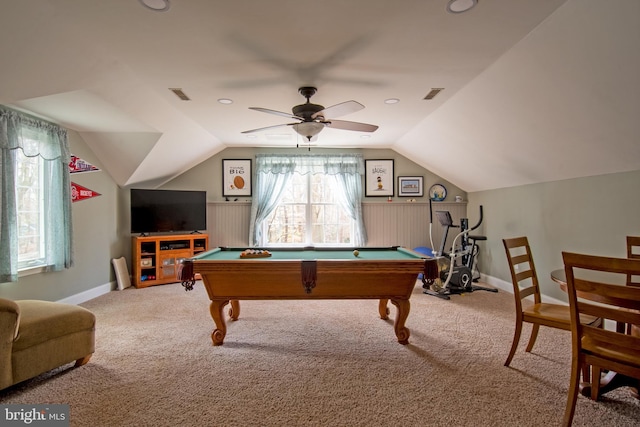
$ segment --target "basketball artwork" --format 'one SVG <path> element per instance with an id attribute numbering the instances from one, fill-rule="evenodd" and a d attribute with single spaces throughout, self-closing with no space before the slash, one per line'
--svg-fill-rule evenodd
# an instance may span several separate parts
<path id="1" fill-rule="evenodd" d="M 251 159 L 222 159 L 223 179 L 223 197 L 236 196 L 251 196 L 251 180 L 252 176 L 251 163 Z"/>

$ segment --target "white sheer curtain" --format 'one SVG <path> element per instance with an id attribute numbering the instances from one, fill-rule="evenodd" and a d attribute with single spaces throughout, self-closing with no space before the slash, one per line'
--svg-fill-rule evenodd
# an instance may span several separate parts
<path id="1" fill-rule="evenodd" d="M 71 198 L 68 165 L 70 158 L 66 129 L 4 107 L 0 106 L 0 173 L 1 177 L 0 194 L 1 205 L 0 210 L 0 282 L 18 281 L 18 232 L 17 209 L 17 164 L 16 153 L 19 149 L 28 157 L 41 156 L 44 176 L 43 204 L 45 239 L 45 271 L 55 271 L 71 267 L 73 263 Z"/>
<path id="2" fill-rule="evenodd" d="M 354 246 L 365 246 L 367 238 L 362 215 L 361 199 L 363 194 L 362 185 L 364 170 L 364 164 L 362 156 L 358 154 L 294 155 L 275 155 L 257 154 L 256 163 L 255 191 L 252 204 L 249 242 L 253 245 L 259 245 L 262 238 L 261 233 L 262 223 L 266 218 L 277 206 L 281 199 L 285 185 L 294 172 L 305 174 L 323 173 L 334 177 L 339 192 L 338 197 L 338 202 L 355 222 Z"/>

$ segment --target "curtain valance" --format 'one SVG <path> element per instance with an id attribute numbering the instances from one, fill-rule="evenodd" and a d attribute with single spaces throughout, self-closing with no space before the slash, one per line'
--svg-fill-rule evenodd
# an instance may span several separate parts
<path id="1" fill-rule="evenodd" d="M 320 173 L 331 175 L 342 174 L 343 173 L 364 175 L 364 164 L 362 155 L 358 154 L 322 154 L 302 155 L 298 154 L 290 155 L 256 154 L 256 173 L 271 173 L 275 174 L 288 173 L 293 166 L 296 172 L 304 175 Z"/>
<path id="2" fill-rule="evenodd" d="M 21 148 L 27 157 L 41 156 L 44 160 L 55 160 L 59 159 L 68 164 L 70 157 L 67 141 L 67 130 L 55 124 L 40 120 L 4 107 L 0 107 L 0 149 L 5 150 L 12 150 Z"/>

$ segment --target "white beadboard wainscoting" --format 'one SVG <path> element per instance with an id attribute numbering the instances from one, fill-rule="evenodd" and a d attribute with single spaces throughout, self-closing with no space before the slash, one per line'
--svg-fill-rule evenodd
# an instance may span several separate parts
<path id="1" fill-rule="evenodd" d="M 409 248 L 424 247 L 431 247 L 429 236 L 429 203 L 395 201 L 387 203 L 363 203 L 363 214 L 368 237 L 367 246 L 401 246 Z M 211 248 L 220 246 L 235 247 L 249 247 L 248 240 L 251 203 L 245 202 L 214 202 L 207 204 L 209 243 Z M 444 230 L 436 218 L 435 211 L 449 211 L 453 219 L 454 224 L 459 225 L 460 219 L 466 217 L 466 203 L 433 202 L 433 209 L 434 213 L 432 230 L 435 249 L 439 249 Z M 456 228 L 450 230 L 445 248 L 449 250 L 453 239 L 460 229 Z M 475 225 L 478 219 L 474 217 L 469 220 L 471 226 Z"/>

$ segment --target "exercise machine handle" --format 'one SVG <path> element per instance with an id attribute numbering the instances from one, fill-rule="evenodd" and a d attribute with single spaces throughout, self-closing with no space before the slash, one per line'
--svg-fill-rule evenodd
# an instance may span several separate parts
<path id="1" fill-rule="evenodd" d="M 472 231 L 478 228 L 481 224 L 483 220 L 483 207 L 481 204 L 479 207 L 480 214 L 479 216 L 479 220 L 476 225 L 469 229 L 468 232 Z"/>

